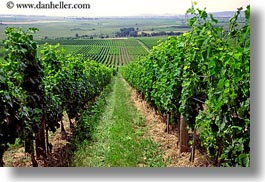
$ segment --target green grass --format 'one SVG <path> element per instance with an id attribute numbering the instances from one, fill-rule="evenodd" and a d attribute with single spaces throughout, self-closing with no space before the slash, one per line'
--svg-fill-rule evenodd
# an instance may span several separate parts
<path id="1" fill-rule="evenodd" d="M 86 140 L 79 144 L 73 156 L 73 166 L 100 167 L 165 167 L 166 165 L 162 158 L 162 152 L 156 143 L 149 139 L 145 139 L 143 136 L 147 129 L 145 126 L 145 121 L 139 114 L 131 101 L 129 101 L 130 93 L 126 84 L 119 75 L 115 80 L 113 87 L 113 91 L 106 97 L 106 104 L 103 103 L 103 108 L 98 124 L 92 132 L 90 140 Z M 87 117 L 88 121 L 91 117 Z"/>

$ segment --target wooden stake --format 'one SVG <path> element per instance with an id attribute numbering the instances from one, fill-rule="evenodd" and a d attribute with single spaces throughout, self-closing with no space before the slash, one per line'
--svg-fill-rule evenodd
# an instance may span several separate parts
<path id="1" fill-rule="evenodd" d="M 44 158 L 46 158 L 46 153 L 45 136 L 45 126 L 46 126 L 45 122 L 45 118 L 43 116 L 41 120 L 41 125 L 38 130 L 38 133 L 36 135 L 36 139 L 35 137 L 36 143 L 36 155 L 37 159 L 39 159 L 41 155 Z"/>
<path id="2" fill-rule="evenodd" d="M 177 144 L 179 147 L 180 141 L 180 123 L 181 117 L 180 113 L 177 113 L 177 123 L 178 135 L 178 139 Z"/>
<path id="3" fill-rule="evenodd" d="M 190 161 L 193 162 L 194 162 L 195 154 L 195 146 L 196 148 L 195 141 L 196 134 L 196 130 L 194 127 L 193 136 L 192 149 L 191 153 L 191 157 Z"/>
<path id="4" fill-rule="evenodd" d="M 188 152 L 188 131 L 186 127 L 186 123 L 185 118 L 184 119 L 181 115 L 180 126 L 180 142 L 179 151 L 180 153 L 184 152 Z"/>
<path id="5" fill-rule="evenodd" d="M 167 114 L 166 118 L 167 116 L 167 130 L 166 128 L 168 134 L 169 132 L 169 128 L 170 118 L 170 114 Z"/>

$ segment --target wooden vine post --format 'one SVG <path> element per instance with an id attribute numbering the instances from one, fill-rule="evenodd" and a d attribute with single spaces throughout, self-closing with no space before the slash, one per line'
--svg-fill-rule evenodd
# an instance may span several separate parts
<path id="1" fill-rule="evenodd" d="M 170 119 L 170 115 L 171 114 L 167 113 L 166 118 L 166 125 L 167 123 L 166 129 L 167 133 L 169 133 L 169 129 Z"/>
<path id="2" fill-rule="evenodd" d="M 45 118 L 43 116 L 41 120 L 41 124 L 40 126 L 37 134 L 36 135 L 36 156 L 38 159 L 42 156 L 44 158 L 46 158 L 47 154 L 46 156 L 46 145 L 45 138 L 46 140 L 45 131 L 46 126 L 45 122 Z"/>
<path id="3" fill-rule="evenodd" d="M 190 161 L 193 162 L 194 162 L 195 155 L 196 141 L 196 128 L 194 128 L 193 133 L 192 147 L 191 152 L 191 156 Z"/>
<path id="4" fill-rule="evenodd" d="M 188 146 L 188 132 L 185 117 L 184 119 L 182 115 L 180 118 L 180 134 L 179 139 L 180 137 L 179 141 L 180 139 L 179 148 L 179 153 L 186 152 L 188 152 L 189 147 Z"/>

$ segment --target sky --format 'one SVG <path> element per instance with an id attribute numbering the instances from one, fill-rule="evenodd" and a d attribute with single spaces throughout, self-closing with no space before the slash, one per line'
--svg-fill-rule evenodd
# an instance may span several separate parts
<path id="1" fill-rule="evenodd" d="M 79 16 L 86 17 L 109 16 L 126 16 L 149 15 L 160 15 L 185 14 L 186 10 L 191 7 L 191 0 L 0 0 L 0 14 L 12 14 L 35 15 L 60 16 Z M 250 4 L 250 0 L 195 0 L 199 4 L 196 6 L 202 8 L 206 7 L 207 12 L 228 11 L 235 11 L 239 7 L 245 7 Z M 90 5 L 90 9 L 51 9 L 47 10 L 39 9 L 20 9 L 16 8 L 16 4 L 21 3 L 27 4 L 32 3 L 38 4 L 40 1 L 43 5 L 51 2 L 51 1 L 55 4 L 61 2 L 59 1 L 64 1 L 65 4 L 70 3 L 84 4 L 85 3 Z M 11 1 L 14 3 L 14 7 L 11 9 L 7 9 L 7 3 Z"/>

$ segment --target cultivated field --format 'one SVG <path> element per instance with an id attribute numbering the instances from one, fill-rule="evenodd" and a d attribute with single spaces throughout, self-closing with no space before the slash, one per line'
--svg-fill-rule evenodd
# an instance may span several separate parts
<path id="1" fill-rule="evenodd" d="M 64 38 L 75 38 L 76 36 L 83 37 L 91 37 L 95 38 L 108 37 L 112 38 L 115 37 L 115 33 L 118 32 L 121 28 L 130 27 L 134 27 L 139 32 L 158 32 L 163 31 L 168 32 L 173 31 L 177 31 L 181 32 L 190 30 L 186 28 L 176 27 L 176 25 L 180 26 L 184 25 L 182 19 L 170 18 L 169 19 L 163 18 L 99 18 L 79 19 L 63 18 L 51 19 L 47 17 L 40 21 L 33 17 L 28 17 L 29 20 L 26 20 L 25 17 L 7 18 L 0 16 L 0 40 L 4 40 L 4 29 L 9 26 L 16 27 L 25 27 L 23 28 L 35 27 L 39 29 L 40 31 L 36 33 L 35 38 L 39 40 L 47 38 L 49 39 Z"/>
<path id="2" fill-rule="evenodd" d="M 75 56 L 79 55 L 86 59 L 91 59 L 104 64 L 111 68 L 117 67 L 128 64 L 129 62 L 134 61 L 139 57 L 147 55 L 149 51 L 153 46 L 157 45 L 160 39 L 164 40 L 166 38 L 138 38 L 140 39 L 132 38 L 127 39 L 111 39 L 79 40 L 49 40 L 37 41 L 42 45 L 46 43 L 52 44 L 54 45 L 58 43 L 65 49 L 66 53 L 75 55 Z"/>

